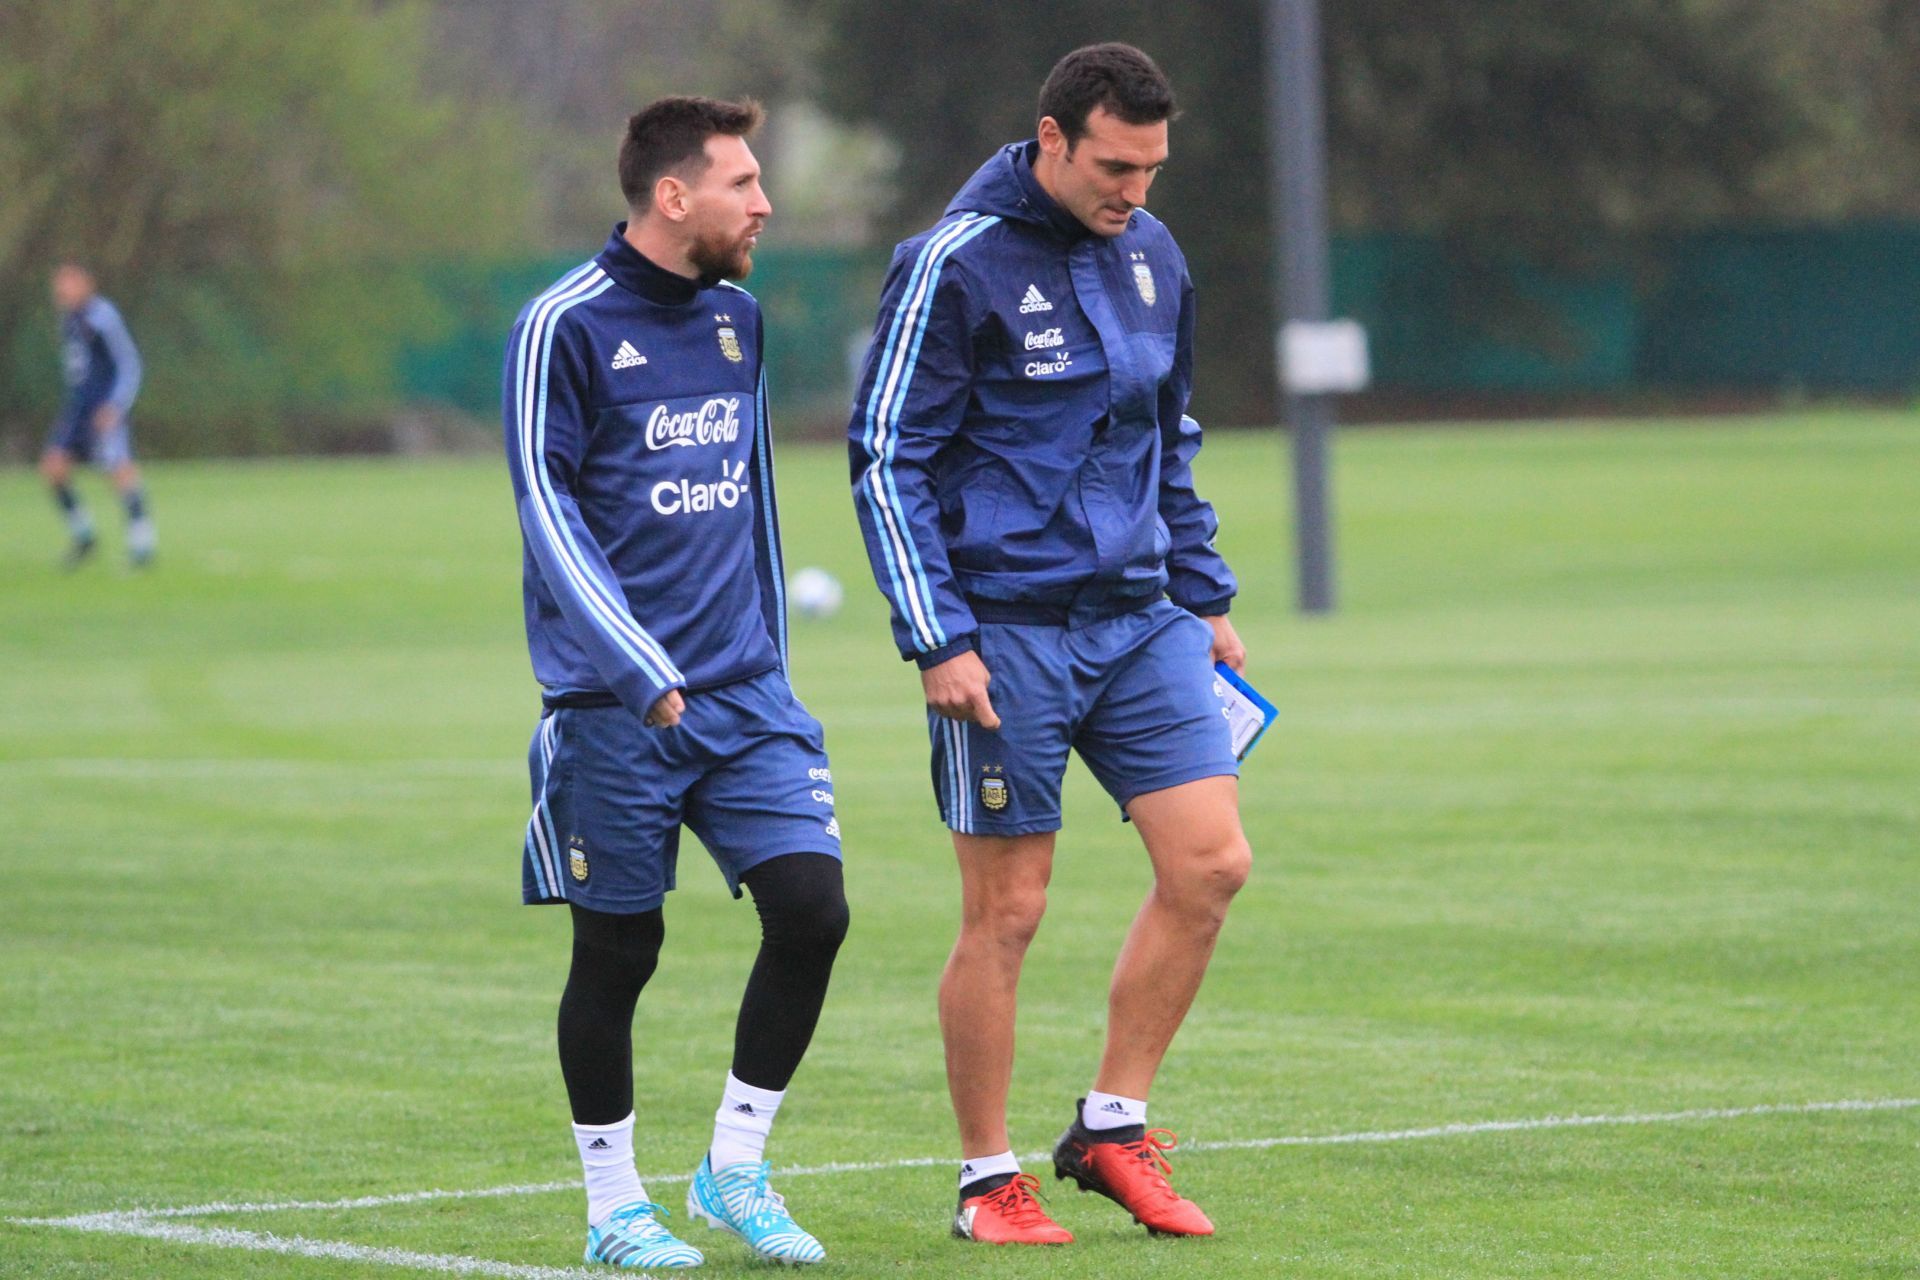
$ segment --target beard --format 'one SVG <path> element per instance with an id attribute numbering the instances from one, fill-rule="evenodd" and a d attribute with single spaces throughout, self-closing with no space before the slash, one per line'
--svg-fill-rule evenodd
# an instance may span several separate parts
<path id="1" fill-rule="evenodd" d="M 752 267 L 751 250 L 747 242 L 750 237 L 758 232 L 756 228 L 736 237 L 704 236 L 694 241 L 689 250 L 689 258 L 698 273 L 701 284 L 708 287 L 722 279 L 743 280 L 750 274 Z"/>

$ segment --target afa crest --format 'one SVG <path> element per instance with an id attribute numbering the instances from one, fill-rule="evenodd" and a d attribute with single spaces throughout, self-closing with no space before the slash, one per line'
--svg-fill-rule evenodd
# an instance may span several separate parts
<path id="1" fill-rule="evenodd" d="M 1000 812 L 1006 808 L 1010 797 L 1009 789 L 1001 767 L 996 765 L 982 766 L 979 793 L 980 803 L 990 812 Z"/>
<path id="2" fill-rule="evenodd" d="M 589 866 L 587 853 L 583 841 L 576 837 L 570 843 L 568 854 L 568 865 L 571 876 L 577 882 L 585 882 L 589 875 Z"/>
<path id="3" fill-rule="evenodd" d="M 745 358 L 735 329 L 727 325 L 722 325 L 716 332 L 721 353 L 731 362 L 739 363 Z"/>
<path id="4" fill-rule="evenodd" d="M 1131 266 L 1137 290 L 1144 303 L 1150 307 L 1157 302 L 1157 287 L 1148 265 L 1143 261 L 1135 261 Z"/>

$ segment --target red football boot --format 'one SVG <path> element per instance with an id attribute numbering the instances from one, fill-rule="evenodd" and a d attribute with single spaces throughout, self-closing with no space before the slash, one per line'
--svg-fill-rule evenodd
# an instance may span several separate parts
<path id="1" fill-rule="evenodd" d="M 1063 1244 L 1072 1242 L 1072 1235 L 1052 1219 L 1040 1205 L 1036 1195 L 1040 1181 L 1031 1174 L 1019 1173 L 1001 1187 L 961 1200 L 953 1223 L 952 1234 L 959 1238 L 994 1244 Z"/>
<path id="2" fill-rule="evenodd" d="M 1103 1132 L 1086 1130 L 1076 1111 L 1075 1121 L 1062 1136 L 1053 1151 L 1056 1177 L 1075 1181 L 1082 1191 L 1092 1191 L 1115 1201 L 1154 1235 L 1205 1236 L 1214 1233 L 1214 1225 L 1196 1204 L 1177 1195 L 1167 1179 L 1172 1169 L 1163 1152 L 1176 1148 L 1178 1139 L 1170 1130 L 1132 1126 Z"/>

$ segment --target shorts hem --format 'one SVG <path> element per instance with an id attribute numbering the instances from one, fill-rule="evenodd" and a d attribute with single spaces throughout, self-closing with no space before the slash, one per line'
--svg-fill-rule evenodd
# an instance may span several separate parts
<path id="1" fill-rule="evenodd" d="M 1058 833 L 1063 827 L 1063 822 L 1058 819 L 1002 824 L 992 824 L 973 821 L 971 830 L 962 831 L 943 819 L 944 823 L 953 834 L 995 837 L 1008 837 L 1035 834 Z"/>
<path id="2" fill-rule="evenodd" d="M 576 898 L 556 897 L 523 897 L 522 906 L 577 905 L 588 910 L 611 914 L 637 914 L 659 909 L 664 905 L 665 895 L 661 894 L 650 899 L 644 898 L 606 902 L 588 902 Z"/>
<path id="3" fill-rule="evenodd" d="M 1187 783 L 1213 777 L 1239 777 L 1237 762 L 1231 766 L 1223 766 L 1217 763 L 1191 766 L 1185 769 L 1170 771 L 1142 780 L 1122 797 L 1116 797 L 1116 801 L 1124 814 L 1127 805 L 1141 796 Z"/>

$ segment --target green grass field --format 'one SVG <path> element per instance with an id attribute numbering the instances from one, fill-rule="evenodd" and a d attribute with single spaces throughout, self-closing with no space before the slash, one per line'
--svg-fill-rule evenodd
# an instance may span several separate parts
<path id="1" fill-rule="evenodd" d="M 777 1178 L 841 1276 L 1920 1277 L 1920 416 L 1832 414 L 1726 423 L 1349 433 L 1336 451 L 1343 608 L 1312 623 L 1291 612 L 1284 445 L 1274 437 L 1218 436 L 1200 462 L 1244 589 L 1234 616 L 1284 720 L 1249 764 L 1242 789 L 1257 868 L 1155 1094 L 1153 1121 L 1181 1132 L 1176 1178 L 1222 1225 L 1212 1241 L 1152 1241 L 1103 1200 L 1053 1194 L 1077 1245 L 1037 1255 L 948 1240 L 953 1151 L 932 996 L 956 916 L 956 875 L 930 799 L 917 680 L 893 655 L 832 448 L 782 454 L 789 562 L 830 567 L 850 588 L 839 616 L 794 627 L 795 684 L 829 732 L 855 920 L 820 1033 L 774 1136 L 775 1166 L 877 1165 Z M 537 708 L 519 629 L 517 538 L 501 465 L 466 461 L 154 466 L 162 565 L 141 578 L 119 568 L 112 509 L 91 487 L 110 554 L 72 578 L 54 572 L 60 530 L 29 472 L 0 474 L 0 1276 L 401 1276 L 396 1263 L 519 1277 L 579 1266 L 578 1172 L 551 1037 L 567 920 L 517 906 L 526 742 Z M 1076 764 L 1049 917 L 1026 972 L 1013 1120 L 1021 1151 L 1048 1146 L 1095 1065 L 1107 967 L 1148 877 L 1134 838 Z M 690 845 L 662 963 L 637 1020 L 643 1175 L 677 1208 L 716 1106 L 755 923 Z M 89 1219 L 96 1231 L 20 1220 L 212 1204 L 227 1211 Z M 748 1270 L 743 1246 L 698 1231 L 713 1273 Z M 521 1185 L 512 1195 L 328 1203 Z M 1644 1122 L 1473 1129 L 1570 1115 Z"/>

